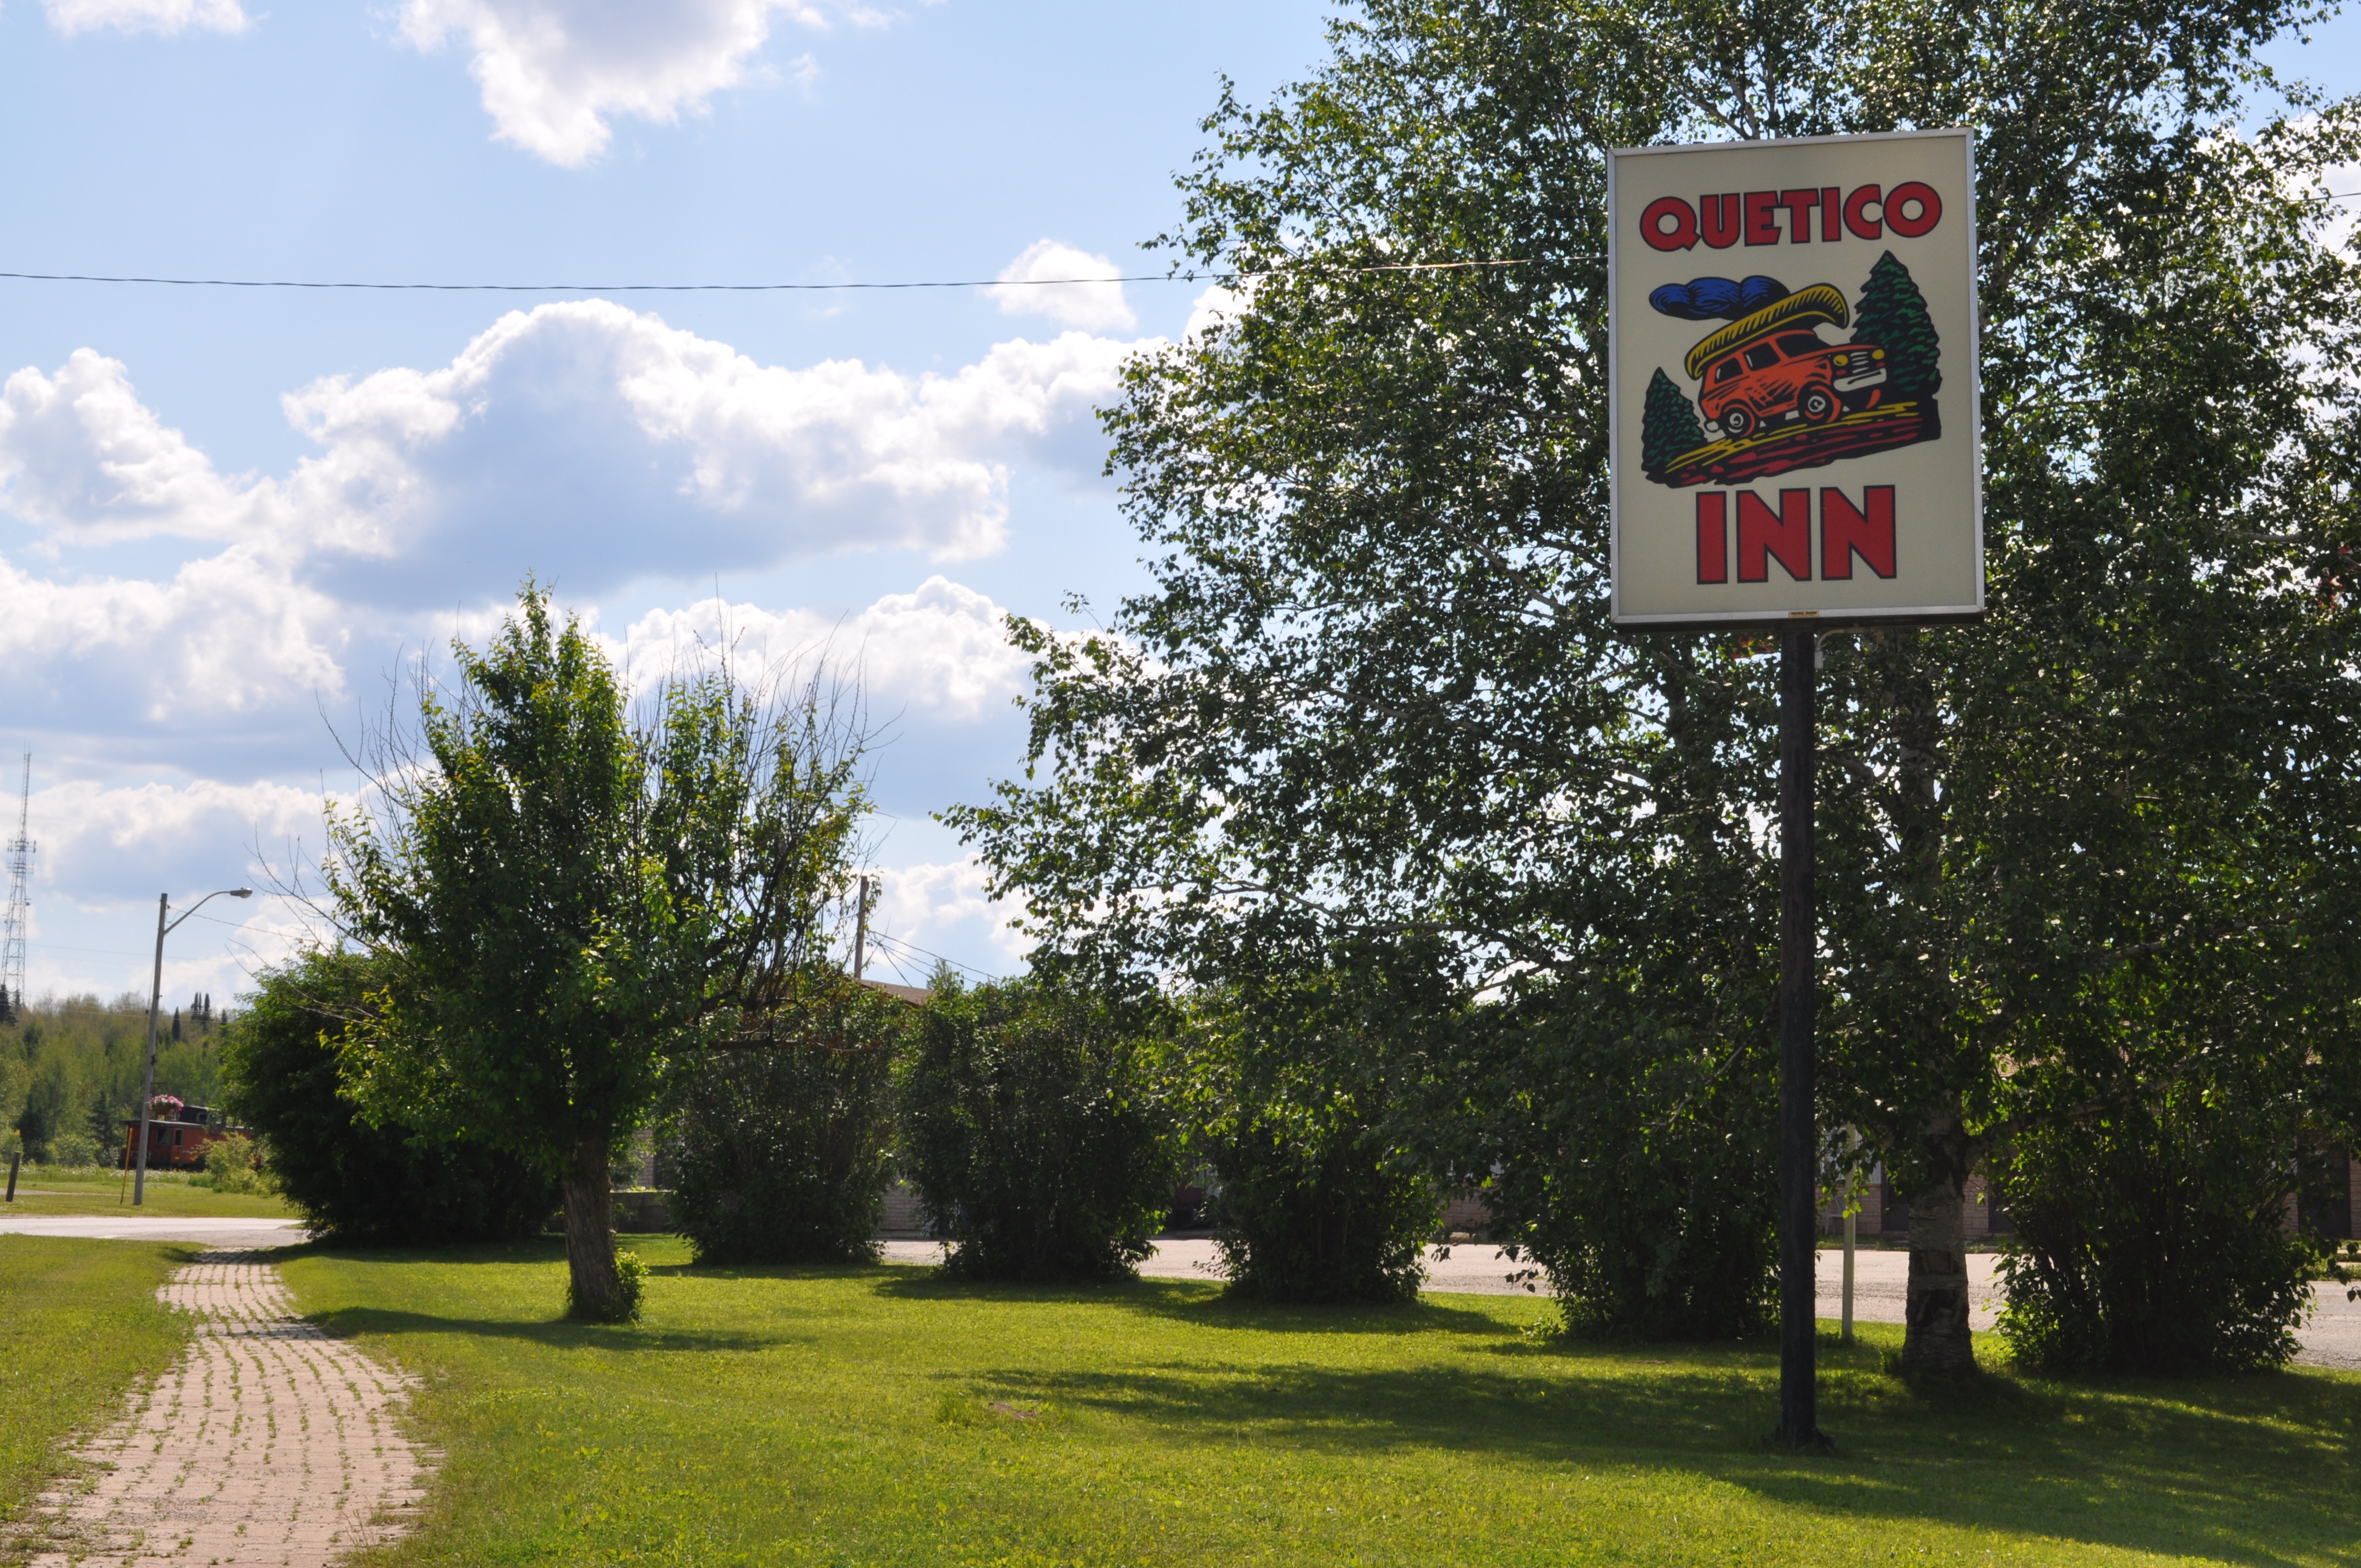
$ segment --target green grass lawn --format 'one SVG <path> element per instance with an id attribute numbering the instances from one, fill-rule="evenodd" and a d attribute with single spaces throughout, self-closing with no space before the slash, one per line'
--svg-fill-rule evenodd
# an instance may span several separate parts
<path id="1" fill-rule="evenodd" d="M 16 1518 L 27 1500 L 59 1474 L 60 1445 L 68 1437 L 113 1419 L 133 1382 L 169 1367 L 185 1338 L 187 1321 L 158 1303 L 156 1288 L 193 1250 L 174 1245 L 0 1234 L 0 1523 Z"/>
<path id="2" fill-rule="evenodd" d="M 1532 1298 L 1430 1296 L 1413 1309 L 1342 1311 L 1236 1307 L 1192 1282 L 1044 1291 L 951 1286 L 922 1269 L 691 1270 L 677 1242 L 652 1240 L 647 1321 L 634 1329 L 557 1322 L 564 1275 L 553 1245 L 428 1255 L 305 1253 L 285 1268 L 305 1310 L 419 1375 L 417 1427 L 447 1458 L 418 1535 L 368 1561 L 406 1563 L 2114 1563 L 2185 1558 L 2253 1563 L 2361 1563 L 2361 1378 L 2311 1373 L 2204 1382 L 2059 1386 L 1997 1373 L 1967 1390 L 1916 1392 L 1876 1370 L 1900 1331 L 1871 1325 L 1859 1348 L 1825 1350 L 1824 1421 L 1841 1445 L 1835 1458 L 1799 1458 L 1771 1450 L 1776 1363 L 1763 1350 L 1568 1347 L 1520 1333 L 1543 1310 Z"/>
<path id="3" fill-rule="evenodd" d="M 129 1202 L 130 1184 L 121 1172 L 110 1169 L 36 1168 L 20 1173 L 16 1200 L 0 1213 L 70 1215 L 93 1214 L 194 1217 L 299 1217 L 277 1193 L 224 1194 L 192 1182 L 192 1172 L 150 1170 L 147 1178 L 143 1204 L 136 1209 Z M 0 1160 L 0 1179 L 5 1179 L 5 1160 Z"/>

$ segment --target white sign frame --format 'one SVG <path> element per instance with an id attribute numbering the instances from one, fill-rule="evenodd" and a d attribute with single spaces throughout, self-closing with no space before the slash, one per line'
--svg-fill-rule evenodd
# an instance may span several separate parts
<path id="1" fill-rule="evenodd" d="M 1980 324 L 1978 302 L 1974 141 L 1967 127 L 1844 136 L 1612 148 L 1607 154 L 1609 241 L 1609 422 L 1611 619 L 1618 627 L 1670 630 L 1796 624 L 1807 621 L 1823 625 L 1957 622 L 1981 620 L 1986 614 Z M 1643 475 L 1627 474 L 1622 454 L 1627 422 L 1638 411 L 1615 318 L 1620 298 L 1622 170 L 1626 161 L 1679 154 L 1739 152 L 1949 138 L 1959 144 L 1963 168 L 1968 279 L 1964 365 L 1954 368 L 1948 355 L 1942 371 L 1948 388 L 1956 375 L 1966 379 L 1966 439 L 1971 449 L 1969 524 L 1972 531 L 1972 597 L 1952 602 L 1850 605 L 1790 603 L 1776 609 L 1757 604 L 1729 610 L 1641 610 L 1627 605 L 1624 545 L 1626 482 L 1651 483 Z M 1812 585 L 1796 581 L 1781 587 L 1805 590 Z"/>

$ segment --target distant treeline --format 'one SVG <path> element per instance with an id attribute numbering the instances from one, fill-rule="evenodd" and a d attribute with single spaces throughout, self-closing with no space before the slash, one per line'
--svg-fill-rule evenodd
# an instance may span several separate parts
<path id="1" fill-rule="evenodd" d="M 145 997 L 128 992 L 108 1001 L 91 994 L 52 998 L 19 1004 L 12 997 L 0 1028 L 0 1157 L 20 1152 L 34 1161 L 71 1165 L 112 1162 L 124 1141 L 123 1124 L 137 1114 L 148 1012 Z M 159 1019 L 156 1091 L 202 1105 L 216 1103 L 221 1092 L 217 1047 L 227 1014 L 201 993 Z"/>

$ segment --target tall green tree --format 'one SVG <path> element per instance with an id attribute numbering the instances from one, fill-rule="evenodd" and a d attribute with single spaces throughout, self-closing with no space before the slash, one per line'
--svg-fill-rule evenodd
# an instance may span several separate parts
<path id="1" fill-rule="evenodd" d="M 1135 362 L 1109 424 L 1127 512 L 1151 548 L 1154 582 L 1092 638 L 1014 627 L 1037 661 L 1032 772 L 958 820 L 1051 945 L 1108 968 L 1211 984 L 1281 955 L 1418 970 L 1480 1027 L 1399 1035 L 1432 1157 L 1473 1178 L 1502 1166 L 1510 1237 L 1556 1249 L 1579 1312 L 1646 1322 L 1705 1288 L 1678 1254 L 1639 1267 L 1646 1225 L 1619 1233 L 1629 1261 L 1591 1267 L 1584 1195 L 1655 1181 L 1696 1237 L 1767 1236 L 1737 1196 L 1763 1133 L 1775 973 L 1770 671 L 1728 639 L 1618 635 L 1606 620 L 1604 153 L 1608 147 L 1968 124 L 1978 132 L 1992 622 L 1832 641 L 1822 884 L 1831 950 L 1824 1118 L 1858 1126 L 1914 1200 L 1909 1359 L 1930 1369 L 1968 1364 L 1958 1197 L 2035 1046 L 2026 1027 L 2070 980 L 2147 945 L 2226 941 L 2206 899 L 2236 886 L 2314 934 L 2333 930 L 2351 814 L 2351 603 L 2334 551 L 2351 546 L 2353 271 L 2322 239 L 2321 174 L 2353 151 L 2346 105 L 2240 133 L 2256 49 L 2290 19 L 2286 5 L 1623 4 L 1573 9 L 1538 0 L 1370 0 L 1334 24 L 1327 64 L 1259 108 L 1224 98 L 1165 245 L 1197 269 L 1256 280 L 1227 323 Z M 1730 1157 L 1730 1180 L 1669 1183 L 1682 1142 Z M 2204 791 L 2245 769 L 2257 817 L 2204 813 Z M 1712 1288 L 1758 1300 L 1770 1255 L 1740 1247 L 1752 1277 Z M 1512 263 L 1430 273 L 1376 270 L 1405 260 Z"/>
<path id="2" fill-rule="evenodd" d="M 422 684 L 415 753 L 390 731 L 375 801 L 337 819 L 331 885 L 349 936 L 398 969 L 398 981 L 346 1037 L 345 1091 L 368 1115 L 511 1151 L 560 1180 L 573 1302 L 586 1316 L 609 1316 L 620 1301 L 611 1232 L 609 1162 L 649 1111 L 671 1058 L 730 1036 L 825 956 L 826 913 L 840 894 L 862 800 L 853 771 L 859 748 L 812 685 L 781 707 L 743 687 L 727 666 L 667 681 L 646 727 L 633 728 L 620 678 L 576 621 L 557 624 L 545 593 L 529 583 L 500 630 L 483 650 L 455 643 L 458 684 L 448 691 Z"/>

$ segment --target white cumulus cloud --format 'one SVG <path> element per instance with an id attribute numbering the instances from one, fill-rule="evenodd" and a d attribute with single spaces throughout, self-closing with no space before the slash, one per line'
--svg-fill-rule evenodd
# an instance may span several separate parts
<path id="1" fill-rule="evenodd" d="M 151 32 L 168 36 L 192 29 L 229 33 L 243 32 L 251 23 L 237 0 L 42 0 L 50 26 L 66 36 L 107 28 L 128 33 Z"/>
<path id="2" fill-rule="evenodd" d="M 37 576 L 0 558 L 0 664 L 9 669 L 10 706 L 15 722 L 75 731 L 101 714 L 133 715 L 170 733 L 200 730 L 226 715 L 303 706 L 344 689 L 339 658 L 350 613 L 243 546 L 185 564 L 167 580 L 109 577 L 61 583 Z"/>
<path id="3" fill-rule="evenodd" d="M 584 589 L 681 568 L 768 565 L 796 555 L 854 548 L 917 547 L 947 561 L 989 554 L 1003 543 L 1009 457 L 1024 455 L 1094 471 L 1100 458 L 1090 411 L 1112 393 L 1129 345 L 1070 332 L 1049 343 L 1007 342 L 953 375 L 910 375 L 850 359 L 797 368 L 762 366 L 725 345 L 602 301 L 550 305 L 505 317 L 438 371 L 399 369 L 320 382 L 288 398 L 289 416 L 325 450 L 304 465 L 292 488 L 318 499 L 317 516 L 338 519 L 344 547 L 372 559 L 414 563 L 445 593 L 453 577 L 507 583 L 527 563 Z M 368 576 L 385 587 L 394 581 L 374 564 Z"/>
<path id="4" fill-rule="evenodd" d="M 1126 298 L 1119 268 L 1110 259 L 1046 237 L 1034 243 L 998 274 L 1000 281 L 983 291 L 1007 314 L 1029 313 L 1047 316 L 1066 325 L 1093 331 L 1131 328 L 1137 320 Z"/>
<path id="5" fill-rule="evenodd" d="M 501 317 L 445 366 L 325 378 L 286 396 L 286 415 L 318 448 L 282 477 L 226 475 L 139 398 L 124 365 L 85 349 L 50 374 L 21 369 L 0 386 L 0 510 L 42 531 L 49 548 L 164 535 L 234 543 L 247 565 L 352 602 L 420 609 L 474 602 L 534 570 L 580 595 L 640 578 L 772 565 L 796 556 L 867 548 L 917 548 L 942 561 L 975 557 L 1003 545 L 1011 461 L 1026 458 L 1081 477 L 1098 474 L 1104 455 L 1093 410 L 1111 400 L 1131 343 L 1070 331 L 1044 344 L 1014 339 L 948 376 L 836 359 L 801 367 L 761 365 L 732 348 L 606 302 L 552 304 Z"/>
<path id="6" fill-rule="evenodd" d="M 57 784 L 31 795 L 28 817 L 37 823 L 41 889 L 85 907 L 104 907 L 122 898 L 147 897 L 151 921 L 156 893 L 170 890 L 178 902 L 213 889 L 253 884 L 270 866 L 282 864 L 289 844 L 301 843 L 314 856 L 322 844 L 324 798 L 319 793 L 269 782 L 237 784 L 202 779 L 181 784 L 154 783 L 110 788 L 88 779 Z M 206 913 L 227 919 L 242 919 L 254 909 L 217 901 Z"/>
<path id="7" fill-rule="evenodd" d="M 677 610 L 653 610 L 634 622 L 621 639 L 620 660 L 635 688 L 645 690 L 673 671 L 695 668 L 725 652 L 745 676 L 807 674 L 822 663 L 849 679 L 857 680 L 873 715 L 922 714 L 930 718 L 963 723 L 997 716 L 1027 685 L 1027 660 L 1005 641 L 1003 611 L 989 597 L 938 575 L 911 593 L 885 595 L 861 611 L 838 618 L 810 608 L 777 612 L 711 598 Z"/>
<path id="8" fill-rule="evenodd" d="M 400 16 L 402 33 L 416 48 L 430 51 L 460 35 L 472 51 L 470 66 L 499 137 L 563 167 L 579 167 L 596 159 L 609 144 L 611 116 L 627 115 L 661 124 L 675 123 L 683 112 L 701 113 L 712 94 L 747 81 L 751 61 L 768 39 L 773 12 L 783 13 L 805 27 L 824 30 L 838 20 L 873 27 L 889 18 L 862 5 L 828 5 L 801 0 L 408 0 Z M 795 65 L 798 80 L 808 79 L 808 57 Z"/>
<path id="9" fill-rule="evenodd" d="M 0 385 L 0 506 L 71 543 L 104 543 L 159 534 L 224 540 L 254 532 L 264 494 L 252 485 L 233 483 L 216 472 L 211 461 L 141 402 L 124 364 L 82 347 L 52 377 L 24 367 Z"/>
<path id="10" fill-rule="evenodd" d="M 1194 339 L 1212 329 L 1227 327 L 1252 307 L 1253 290 L 1250 283 L 1246 288 L 1234 289 L 1218 285 L 1208 288 L 1192 302 L 1191 313 L 1183 329 L 1183 338 Z"/>

